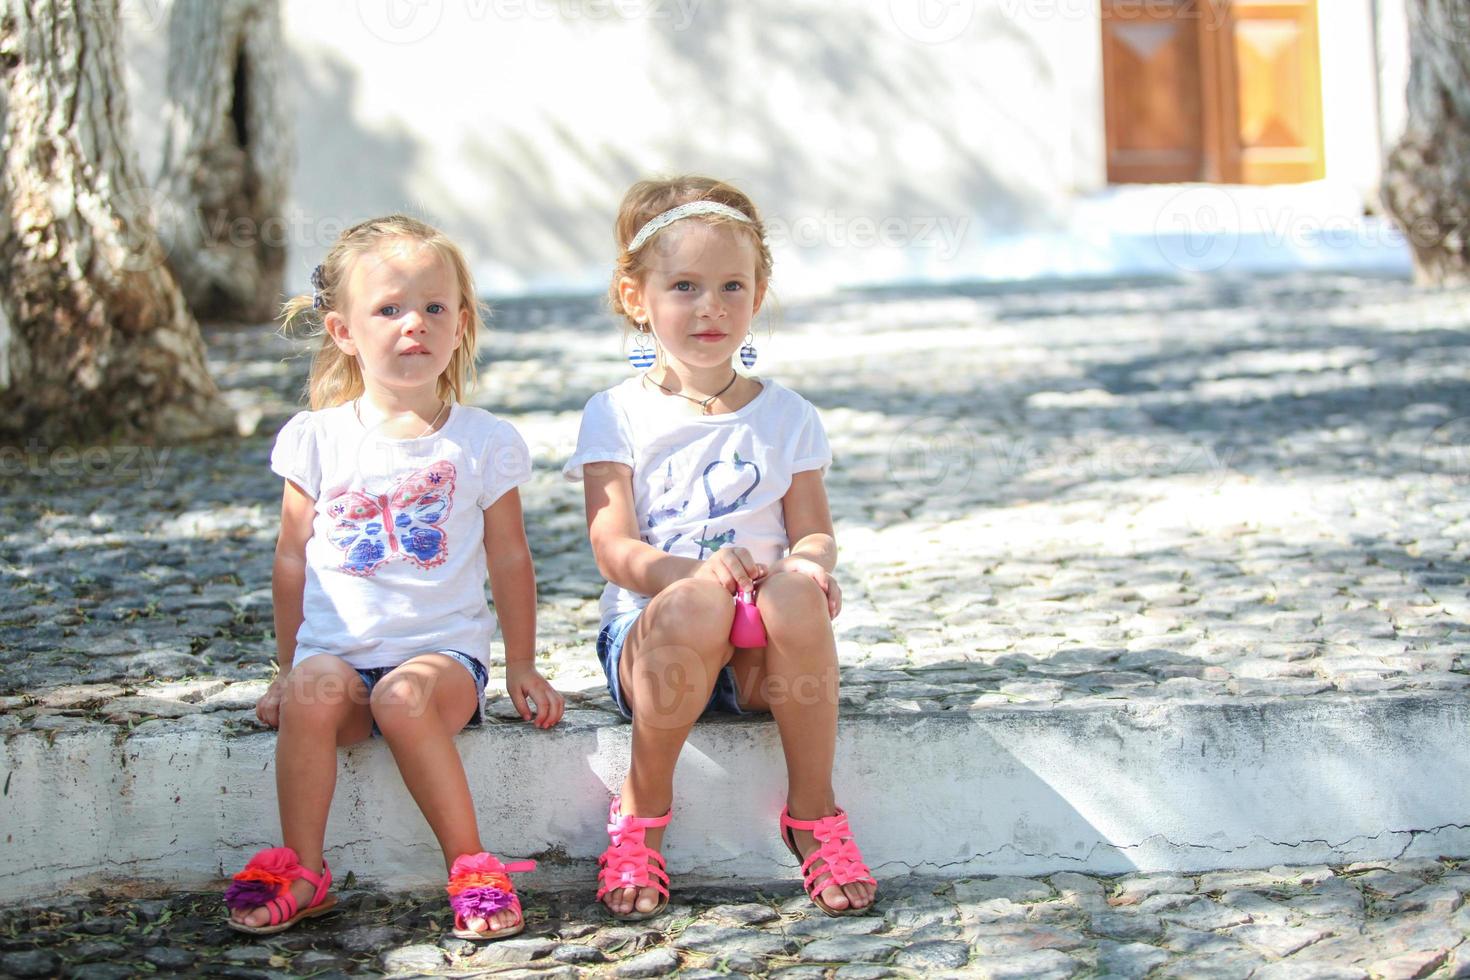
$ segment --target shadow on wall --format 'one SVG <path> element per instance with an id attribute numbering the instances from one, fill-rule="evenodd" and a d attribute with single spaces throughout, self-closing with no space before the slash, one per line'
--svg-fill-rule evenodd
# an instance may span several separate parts
<path id="1" fill-rule="evenodd" d="M 324 256 L 341 231 L 366 218 L 393 212 L 405 213 L 438 224 L 442 219 L 428 210 L 420 193 L 411 186 L 411 176 L 422 161 L 422 149 L 413 139 L 399 131 L 385 132 L 362 125 L 358 118 L 356 69 L 327 50 L 307 57 L 299 47 L 288 50 L 287 77 L 292 80 L 296 133 L 295 171 L 291 181 L 290 252 L 286 288 L 304 288 L 311 268 Z"/>
<path id="2" fill-rule="evenodd" d="M 294 50 L 293 76 L 302 80 L 295 198 L 314 215 L 351 219 L 395 205 L 439 224 L 466 248 L 487 292 L 596 287 L 613 261 L 612 227 L 618 202 L 631 182 L 650 175 L 699 172 L 731 180 L 753 196 L 794 262 L 777 264 L 795 286 L 805 265 L 855 262 L 857 267 L 901 268 L 905 249 L 937 247 L 916 239 L 919 220 L 949 221 L 955 248 L 995 227 L 1011 231 L 1053 222 L 1055 201 L 1042 194 L 1057 175 L 1039 177 L 1030 162 L 1055 158 L 1046 128 L 1022 117 L 1001 84 L 1045 87 L 1056 83 L 1038 42 L 997 11 L 984 25 L 986 49 L 1003 48 L 1025 79 L 985 70 L 957 78 L 931 45 L 905 40 L 879 20 L 886 5 L 797 8 L 763 0 L 742 5 L 704 4 L 687 24 L 655 16 L 619 20 L 562 14 L 528 32 L 523 25 L 477 20 L 460 26 L 483 33 L 484 45 L 459 37 L 456 50 L 483 48 L 471 90 L 453 94 L 464 118 L 446 134 L 413 129 L 413 107 L 384 103 L 362 79 L 372 60 L 317 46 Z M 495 56 L 496 51 L 522 43 L 548 52 L 535 77 Z M 444 54 L 437 44 L 414 44 L 396 48 L 397 70 L 411 71 Z M 629 47 L 622 74 L 605 77 L 604 64 L 580 64 L 602 43 Z M 888 220 L 900 223 L 901 246 L 860 241 L 863 231 Z M 561 100 L 566 78 L 586 79 L 586 94 L 570 105 Z M 323 252 L 326 243 L 307 242 L 302 251 Z M 508 112 L 496 99 L 525 100 Z M 307 268 L 316 258 L 303 255 L 294 265 Z M 464 86 L 453 78 L 447 66 L 445 86 Z"/>
<path id="3" fill-rule="evenodd" d="M 766 3 L 702 7 L 696 30 L 658 32 L 655 63 L 670 92 L 723 93 L 710 99 L 709 112 L 681 129 L 663 148 L 673 167 L 722 174 L 731 167 L 730 143 L 748 147 L 732 177 L 743 184 L 771 216 L 791 221 L 804 214 L 821 214 L 830 198 L 846 199 L 852 188 L 866 186 L 869 217 L 969 214 L 982 226 L 1026 227 L 1046 217 L 1046 205 L 979 157 L 969 140 L 979 120 L 957 119 L 946 111 L 956 85 L 981 82 L 975 75 L 958 82 L 925 44 L 901 43 L 869 13 L 855 7 L 793 8 L 788 4 Z M 1052 83 L 1046 60 L 1033 39 L 997 10 L 983 26 L 987 44 L 1021 52 L 1039 85 Z M 969 98 L 1004 116 L 1006 94 L 991 90 Z M 759 31 L 758 62 L 728 39 Z M 1032 137 L 1028 155 L 1045 152 L 1035 128 L 1023 120 L 1011 119 L 1016 131 Z M 793 115 L 787 99 L 799 99 L 806 111 Z M 673 101 L 672 112 L 691 108 Z"/>

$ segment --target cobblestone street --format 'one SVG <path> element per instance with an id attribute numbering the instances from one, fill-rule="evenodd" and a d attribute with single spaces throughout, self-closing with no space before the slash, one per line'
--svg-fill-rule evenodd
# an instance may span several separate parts
<path id="1" fill-rule="evenodd" d="M 756 369 L 807 396 L 822 411 L 836 458 L 829 480 L 846 605 L 837 625 L 845 715 L 983 711 L 992 706 L 1110 699 L 1251 701 L 1460 690 L 1470 684 L 1470 495 L 1470 291 L 1421 291 L 1400 280 L 1323 275 L 849 293 L 780 305 Z M 885 881 L 876 916 L 825 920 L 787 882 L 760 891 L 681 889 L 658 921 L 613 927 L 582 892 L 530 895 L 527 937 L 478 949 L 439 936 L 448 910 L 441 895 L 401 896 L 348 887 L 341 914 L 253 946 L 223 929 L 212 894 L 112 901 L 98 896 L 0 912 L 0 975 L 109 977 L 178 970 L 239 977 L 375 972 L 521 975 L 714 976 L 1200 976 L 1282 978 L 1470 976 L 1466 875 L 1449 859 L 1202 874 Z M 273 657 L 269 577 L 281 486 L 266 465 L 273 434 L 295 409 L 307 369 L 300 346 L 258 329 L 209 331 L 212 370 L 256 432 L 232 443 L 79 452 L 33 445 L 5 457 L 0 479 L 0 735 L 116 725 L 120 736 L 199 715 L 228 732 L 249 732 Z M 522 492 L 540 589 L 539 650 L 575 721 L 618 725 L 592 649 L 600 583 L 587 546 L 580 487 L 560 478 L 586 397 L 629 374 L 612 323 L 594 298 L 502 303 L 482 344 L 484 381 L 472 400 L 515 423 L 532 448 L 537 474 Z M 491 716 L 513 714 L 494 679 Z"/>
<path id="2" fill-rule="evenodd" d="M 1075 977 L 1252 977 L 1264 980 L 1443 977 L 1470 976 L 1470 961 L 1459 948 L 1470 928 L 1470 909 L 1463 905 L 1470 879 L 1450 862 L 1386 862 L 1335 870 L 1318 866 L 1186 876 L 1138 875 L 1109 880 L 1062 872 L 1044 879 L 1006 877 L 960 881 L 886 880 L 879 915 L 826 919 L 789 888 L 777 892 L 683 889 L 663 915 L 642 923 L 612 926 L 585 894 L 527 895 L 527 932 L 514 939 L 481 945 L 445 936 L 449 915 L 442 895 L 390 895 L 348 888 L 337 912 L 278 936 L 252 941 L 220 925 L 217 894 L 128 901 L 66 900 L 47 909 L 0 912 L 0 971 L 20 977 L 63 976 L 103 980 L 179 970 L 241 980 L 293 976 L 325 978 L 369 972 L 568 980 L 583 976 L 712 978 L 745 975 L 805 979 L 958 976 L 1027 980 Z"/>
<path id="3" fill-rule="evenodd" d="M 759 365 L 820 407 L 837 456 L 829 479 L 847 602 L 838 626 L 845 700 L 870 712 L 966 709 L 1000 701 L 1308 694 L 1465 687 L 1470 446 L 1470 295 L 1419 291 L 1396 281 L 1323 277 L 1256 282 L 852 295 L 786 307 Z M 232 444 L 117 451 L 101 462 L 36 448 L 24 462 L 8 456 L 7 476 L 0 504 L 0 650 L 0 725 L 58 728 L 93 722 L 74 713 L 85 704 L 121 719 L 163 709 L 237 711 L 253 701 L 271 657 L 269 575 L 280 489 L 266 462 L 274 432 L 294 408 L 306 367 L 279 338 L 252 330 L 212 333 L 212 367 L 242 410 L 260 415 L 257 434 Z M 591 649 L 600 582 L 587 547 L 579 486 L 560 479 L 586 396 L 626 375 L 613 329 L 595 301 L 509 303 L 497 313 L 477 402 L 515 422 L 533 448 L 538 474 L 522 492 L 541 591 L 540 646 L 557 681 L 584 707 L 611 711 Z M 154 679 L 195 681 L 162 688 L 160 704 L 112 700 Z M 33 706 L 26 692 L 59 688 Z"/>

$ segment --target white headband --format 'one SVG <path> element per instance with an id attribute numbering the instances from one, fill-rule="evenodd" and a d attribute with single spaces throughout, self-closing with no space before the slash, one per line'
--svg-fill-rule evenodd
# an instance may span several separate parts
<path id="1" fill-rule="evenodd" d="M 658 215 L 650 220 L 640 229 L 627 246 L 627 252 L 634 253 L 645 244 L 649 238 L 670 224 L 686 217 L 703 214 L 715 214 L 749 224 L 751 220 L 746 214 L 730 206 L 710 200 L 697 200 L 673 208 Z"/>

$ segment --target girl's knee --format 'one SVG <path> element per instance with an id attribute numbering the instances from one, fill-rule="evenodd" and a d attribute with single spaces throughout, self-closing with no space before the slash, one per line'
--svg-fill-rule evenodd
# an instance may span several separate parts
<path id="1" fill-rule="evenodd" d="M 337 658 L 322 656 L 313 658 L 293 668 L 287 679 L 281 705 L 281 724 L 296 727 L 319 727 L 330 730 L 337 728 L 359 703 L 363 703 L 365 690 L 360 679 L 353 670 Z"/>
<path id="2" fill-rule="evenodd" d="M 733 619 L 733 599 L 723 586 L 711 580 L 685 579 L 667 588 L 658 596 L 660 608 L 653 612 L 661 621 L 672 623 L 704 623 L 723 618 L 727 622 Z"/>
<path id="3" fill-rule="evenodd" d="M 371 710 L 374 718 L 383 729 L 402 721 L 424 716 L 429 709 L 431 692 L 427 690 L 422 678 L 408 671 L 397 671 L 386 676 L 374 687 L 370 699 Z"/>
<path id="4" fill-rule="evenodd" d="M 690 579 L 679 582 L 660 593 L 656 606 L 652 605 L 646 613 L 646 635 L 653 644 L 686 647 L 703 659 L 717 659 L 721 665 L 728 659 L 732 649 L 728 641 L 734 614 L 733 598 L 717 583 Z"/>
<path id="5" fill-rule="evenodd" d="M 827 598 L 820 586 L 809 576 L 793 572 L 779 572 L 763 581 L 757 597 L 757 603 L 763 619 L 768 628 L 789 623 L 802 624 L 831 622 L 827 612 Z"/>

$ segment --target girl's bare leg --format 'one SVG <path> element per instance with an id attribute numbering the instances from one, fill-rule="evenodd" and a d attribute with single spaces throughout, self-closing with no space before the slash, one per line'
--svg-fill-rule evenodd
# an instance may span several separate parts
<path id="1" fill-rule="evenodd" d="M 336 748 L 364 740 L 370 735 L 372 722 L 365 685 L 354 669 L 337 656 L 319 655 L 302 660 L 291 669 L 281 707 L 276 753 L 276 780 L 283 844 L 295 850 L 302 867 L 319 874 L 323 863 L 324 834 L 337 774 Z M 262 906 L 248 911 L 232 911 L 232 918 L 249 926 L 267 926 L 270 912 Z M 290 886 L 299 908 L 305 908 L 316 888 L 301 878 Z"/>
<path id="2" fill-rule="evenodd" d="M 719 672 L 734 653 L 728 639 L 734 613 L 730 594 L 716 582 L 686 578 L 656 595 L 627 634 L 619 663 L 619 683 L 633 713 L 631 763 L 620 795 L 623 814 L 655 818 L 670 811 L 675 763 L 693 725 L 706 707 Z M 655 888 L 628 888 L 609 891 L 602 899 L 615 914 L 652 911 L 660 899 Z M 665 828 L 646 830 L 646 845 L 655 850 L 660 849 Z"/>
<path id="3" fill-rule="evenodd" d="M 473 716 L 480 697 L 473 677 L 463 665 L 442 654 L 427 654 L 408 661 L 385 676 L 374 689 L 371 704 L 374 717 L 387 742 L 406 785 L 433 830 L 445 858 L 446 874 L 458 856 L 484 851 L 462 761 L 453 738 Z M 506 909 L 486 919 L 471 918 L 464 924 L 475 932 L 495 931 L 515 924 L 518 914 Z"/>
<path id="4" fill-rule="evenodd" d="M 825 594 L 810 577 L 786 571 L 763 580 L 757 600 L 767 634 L 767 648 L 737 650 L 732 662 L 744 708 L 771 711 L 780 732 L 788 777 L 788 810 L 794 819 L 811 820 L 836 813 L 837 807 L 831 781 L 834 760 L 838 709 L 838 673 L 835 643 Z M 832 909 L 864 908 L 871 904 L 877 889 L 872 884 L 854 883 L 843 886 L 830 885 L 820 890 L 821 897 Z M 810 831 L 792 831 L 803 860 L 819 846 Z"/>

